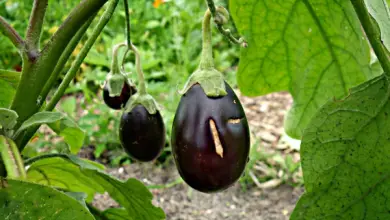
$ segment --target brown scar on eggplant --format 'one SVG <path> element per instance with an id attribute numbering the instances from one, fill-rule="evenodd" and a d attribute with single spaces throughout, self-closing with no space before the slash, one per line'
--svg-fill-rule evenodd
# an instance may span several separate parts
<path id="1" fill-rule="evenodd" d="M 216 152 L 222 159 L 223 157 L 223 148 L 221 143 L 220 140 L 217 128 L 215 122 L 211 119 L 209 120 L 210 128 L 212 133 L 213 139 L 215 146 Z"/>
<path id="2" fill-rule="evenodd" d="M 228 120 L 228 123 L 235 124 L 237 124 L 241 122 L 242 118 L 232 118 Z"/>

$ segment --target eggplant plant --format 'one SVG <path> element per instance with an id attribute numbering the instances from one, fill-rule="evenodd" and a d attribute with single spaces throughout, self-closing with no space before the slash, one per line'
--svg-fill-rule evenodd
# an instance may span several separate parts
<path id="1" fill-rule="evenodd" d="M 203 20 L 203 46 L 200 67 L 192 74 L 181 92 L 181 99 L 172 125 L 171 144 L 173 156 L 180 175 L 189 186 L 202 192 L 219 192 L 233 185 L 243 172 L 250 154 L 250 138 L 247 117 L 233 88 L 225 81 L 222 73 L 214 66 L 211 42 L 211 21 L 222 35 L 231 42 L 242 46 L 237 73 L 238 88 L 244 96 L 258 96 L 279 91 L 289 91 L 295 102 L 285 118 L 284 127 L 287 135 L 302 140 L 300 150 L 305 189 L 292 214 L 290 219 L 390 219 L 388 204 L 390 163 L 390 81 L 390 11 L 387 0 L 288 0 L 284 1 L 266 0 L 229 0 L 229 13 L 225 8 L 215 5 L 213 0 L 206 0 L 208 9 Z M 121 181 L 105 173 L 103 165 L 75 156 L 83 144 L 84 132 L 75 121 L 55 109 L 94 43 L 106 25 L 116 13 L 119 0 L 82 0 L 71 11 L 48 41 L 42 41 L 41 34 L 49 0 L 34 0 L 24 38 L 1 14 L 0 19 L 0 33 L 18 49 L 23 64 L 20 72 L 0 69 L 0 219 L 135 219 L 143 220 L 166 219 L 163 210 L 151 204 L 152 195 L 141 182 L 133 178 Z M 127 42 L 114 49 L 112 66 L 103 91 L 103 100 L 109 107 L 123 111 L 119 130 L 122 147 L 132 159 L 145 162 L 154 160 L 161 152 L 165 144 L 165 126 L 155 99 L 148 94 L 140 62 L 140 54 L 130 39 L 130 19 L 128 1 L 122 0 L 125 8 Z M 67 142 L 70 153 L 43 154 L 36 157 L 24 158 L 21 153 L 42 124 L 46 124 Z M 118 66 L 117 51 L 119 47 L 135 53 L 138 78 L 137 89 Z M 106 192 L 122 206 L 101 211 L 92 206 L 94 195 Z M 61 72 L 89 28 L 91 33 L 59 85 L 55 86 Z M 230 30 L 225 27 L 231 15 L 242 38 L 235 38 Z M 49 91 L 55 92 L 48 98 Z"/>

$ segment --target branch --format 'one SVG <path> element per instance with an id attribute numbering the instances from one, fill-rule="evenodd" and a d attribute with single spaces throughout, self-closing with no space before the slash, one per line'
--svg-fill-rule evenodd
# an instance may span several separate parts
<path id="1" fill-rule="evenodd" d="M 84 0 L 72 10 L 65 21 L 45 46 L 37 60 L 24 63 L 22 77 L 12 104 L 11 109 L 17 112 L 19 116 L 17 124 L 15 128 L 16 130 L 25 120 L 38 111 L 42 104 L 41 100 L 39 96 L 43 87 L 49 78 L 55 67 L 62 53 L 72 38 L 84 23 L 102 7 L 107 0 Z"/>
<path id="2" fill-rule="evenodd" d="M 63 95 L 66 89 L 75 76 L 80 67 L 81 64 L 101 32 L 110 19 L 117 5 L 119 0 L 111 0 L 110 4 L 100 19 L 96 27 L 95 27 L 91 36 L 87 41 L 74 62 L 73 62 L 71 67 L 64 78 L 55 94 L 46 107 L 45 111 L 52 111 L 60 99 Z"/>
<path id="3" fill-rule="evenodd" d="M 34 0 L 33 8 L 32 11 L 29 22 L 28 28 L 26 34 L 26 43 L 29 50 L 39 50 L 40 34 L 41 36 L 42 27 L 48 3 L 48 0 Z"/>
<path id="4" fill-rule="evenodd" d="M 46 98 L 56 80 L 58 79 L 58 77 L 67 61 L 82 37 L 83 37 L 86 31 L 92 22 L 96 15 L 95 13 L 89 20 L 88 20 L 72 39 L 61 56 L 55 68 L 48 81 L 41 92 L 40 97 L 42 97 L 42 100 L 46 100 Z M 34 126 L 29 128 L 21 135 L 15 140 L 15 143 L 22 149 L 26 146 L 28 142 L 31 138 L 36 132 L 39 128 L 41 126 Z M 1 69 L 0 71 L 0 77 L 1 75 Z"/>
<path id="5" fill-rule="evenodd" d="M 21 49 L 24 47 L 24 42 L 20 35 L 17 32 L 1 15 L 0 18 L 0 31 L 8 38 L 9 38 L 16 48 Z"/>
<path id="6" fill-rule="evenodd" d="M 96 14 L 89 18 L 89 19 L 76 34 L 69 43 L 62 54 L 51 75 L 48 81 L 46 82 L 44 87 L 40 95 L 41 96 L 43 100 L 45 100 L 53 85 L 58 78 L 58 77 L 69 58 L 74 50 L 78 44 L 95 17 L 97 15 Z"/>
<path id="7" fill-rule="evenodd" d="M 88 39 L 73 63 L 70 69 L 69 69 L 59 87 L 48 104 L 46 105 L 45 110 L 49 111 L 53 110 L 60 99 L 63 95 L 66 89 L 75 76 L 80 67 L 81 64 L 101 32 L 110 19 L 117 5 L 119 0 L 112 0 L 107 8 L 101 17 L 97 25 L 93 30 L 92 36 Z M 23 149 L 31 138 L 35 133 L 38 127 L 34 127 L 26 131 L 25 134 L 17 137 L 15 139 L 19 147 L 19 149 Z"/>
<path id="8" fill-rule="evenodd" d="M 390 61 L 388 56 L 387 51 L 381 40 L 381 35 L 380 30 L 377 26 L 375 22 L 369 13 L 365 5 L 364 0 L 351 0 L 351 2 L 354 7 L 355 11 L 357 14 L 361 24 L 372 47 L 384 71 L 386 75 L 386 76 L 390 77 Z"/>

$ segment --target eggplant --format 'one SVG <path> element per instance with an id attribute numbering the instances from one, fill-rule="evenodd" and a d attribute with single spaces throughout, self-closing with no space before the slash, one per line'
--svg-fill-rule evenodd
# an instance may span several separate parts
<path id="1" fill-rule="evenodd" d="M 117 110 L 122 109 L 126 104 L 130 97 L 137 92 L 136 88 L 129 85 L 125 82 L 123 85 L 121 93 L 119 96 L 115 96 L 111 97 L 109 94 L 108 83 L 105 83 L 105 85 L 103 89 L 103 99 L 106 105 L 111 108 Z"/>
<path id="2" fill-rule="evenodd" d="M 250 134 L 247 120 L 242 106 L 238 98 L 230 86 L 225 82 L 227 95 L 216 97 L 208 97 L 202 88 L 199 84 L 195 84 L 182 96 L 178 107 L 175 116 L 172 129 L 172 151 L 177 168 L 181 176 L 188 185 L 197 190 L 203 192 L 217 192 L 226 189 L 239 179 L 245 169 L 246 164 L 249 158 L 250 144 Z"/>
<path id="3" fill-rule="evenodd" d="M 126 153 L 133 159 L 142 162 L 147 162 L 151 161 L 155 159 L 159 156 L 163 149 L 165 145 L 165 128 L 163 120 L 158 110 L 154 114 L 150 114 L 144 106 L 139 104 L 130 109 L 132 110 L 128 112 L 125 111 L 122 115 L 120 123 L 119 135 L 121 144 Z"/>

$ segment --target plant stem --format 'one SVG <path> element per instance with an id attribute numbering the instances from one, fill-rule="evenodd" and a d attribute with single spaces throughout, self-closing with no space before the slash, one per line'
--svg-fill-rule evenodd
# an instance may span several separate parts
<path id="1" fill-rule="evenodd" d="M 112 0 L 104 13 L 100 19 L 97 25 L 94 29 L 92 34 L 83 47 L 80 52 L 76 59 L 72 64 L 70 69 L 61 83 L 58 89 L 55 93 L 53 97 L 47 105 L 45 109 L 47 111 L 52 111 L 60 99 L 63 95 L 66 89 L 75 76 L 80 67 L 81 64 L 101 32 L 110 19 L 117 5 L 119 0 Z"/>
<path id="2" fill-rule="evenodd" d="M 15 130 L 27 119 L 39 110 L 43 102 L 41 102 L 39 96 L 43 87 L 49 78 L 57 63 L 59 58 L 71 39 L 85 22 L 103 6 L 106 0 L 82 0 L 70 13 L 65 21 L 45 46 L 39 56 L 33 56 L 34 59 L 28 59 L 30 60 L 23 59 L 23 70 L 21 79 L 12 104 L 11 109 L 17 112 L 19 116 L 17 125 L 15 126 Z"/>
<path id="3" fill-rule="evenodd" d="M 214 64 L 212 52 L 212 42 L 211 40 L 212 36 L 210 24 L 211 14 L 210 9 L 208 9 L 205 14 L 203 19 L 202 28 L 202 54 L 199 68 L 202 69 L 207 69 L 214 68 Z"/>
<path id="4" fill-rule="evenodd" d="M 62 54 L 51 75 L 49 79 L 45 84 L 45 85 L 40 95 L 44 101 L 54 84 L 66 63 L 74 50 L 78 44 L 95 17 L 97 15 L 96 14 L 92 16 L 89 19 L 76 34 L 69 43 Z"/>
<path id="5" fill-rule="evenodd" d="M 139 89 L 138 93 L 141 95 L 145 95 L 147 94 L 146 90 L 146 86 L 145 82 L 144 75 L 142 68 L 141 60 L 139 52 L 137 48 L 132 44 L 131 45 L 131 49 L 134 53 L 135 55 L 136 65 L 136 69 L 138 76 L 138 89 Z"/>
<path id="6" fill-rule="evenodd" d="M 387 54 L 387 51 L 381 40 L 381 34 L 379 29 L 371 16 L 368 11 L 364 2 L 364 0 L 351 0 L 351 2 L 354 7 L 355 11 L 357 14 L 362 26 L 371 45 L 387 77 L 390 77 L 390 62 L 389 58 Z"/>
<path id="7" fill-rule="evenodd" d="M 20 153 L 15 143 L 10 139 L 4 136 L 0 136 L 0 154 L 8 177 L 13 178 L 18 178 L 20 177 L 24 179 L 26 176 L 25 170 L 22 159 L 21 158 Z"/>
<path id="8" fill-rule="evenodd" d="M 21 37 L 13 27 L 1 16 L 0 17 L 0 31 L 8 38 L 9 38 L 16 48 L 21 49 L 23 48 L 25 44 L 22 38 Z"/>
<path id="9" fill-rule="evenodd" d="M 120 48 L 124 46 L 128 46 L 124 43 L 120 43 L 122 44 L 117 44 L 113 49 L 112 59 L 111 68 L 111 73 L 114 74 L 119 74 L 120 72 L 120 70 L 118 64 L 118 53 Z"/>
<path id="10" fill-rule="evenodd" d="M 123 57 L 123 59 L 121 65 L 121 69 L 124 73 L 125 71 L 124 65 L 127 54 L 130 49 L 131 51 L 131 44 L 132 46 L 131 37 L 131 25 L 129 12 L 129 8 L 127 0 L 123 0 L 124 4 L 126 19 L 126 29 L 127 41 L 128 51 L 127 49 Z"/>
<path id="11" fill-rule="evenodd" d="M 218 13 L 219 13 L 215 6 L 214 1 L 212 0 L 206 0 L 207 4 L 216 25 L 219 32 L 223 35 L 231 42 L 235 44 L 239 44 L 244 47 L 247 47 L 247 42 L 242 38 L 237 39 L 234 37 L 229 29 L 224 29 L 223 26 L 221 19 L 216 19 L 219 17 Z"/>
<path id="12" fill-rule="evenodd" d="M 26 41 L 27 49 L 30 50 L 39 50 L 39 45 L 42 28 L 42 26 L 44 19 L 48 3 L 48 0 L 34 0 L 33 7 L 29 22 L 28 28 L 26 34 Z"/>
<path id="13" fill-rule="evenodd" d="M 129 9 L 128 2 L 127 0 L 123 0 L 124 4 L 125 13 L 126 17 L 126 22 L 127 38 L 127 44 L 129 49 L 131 49 L 130 46 L 132 44 L 131 39 L 131 35 L 130 20 Z"/>

